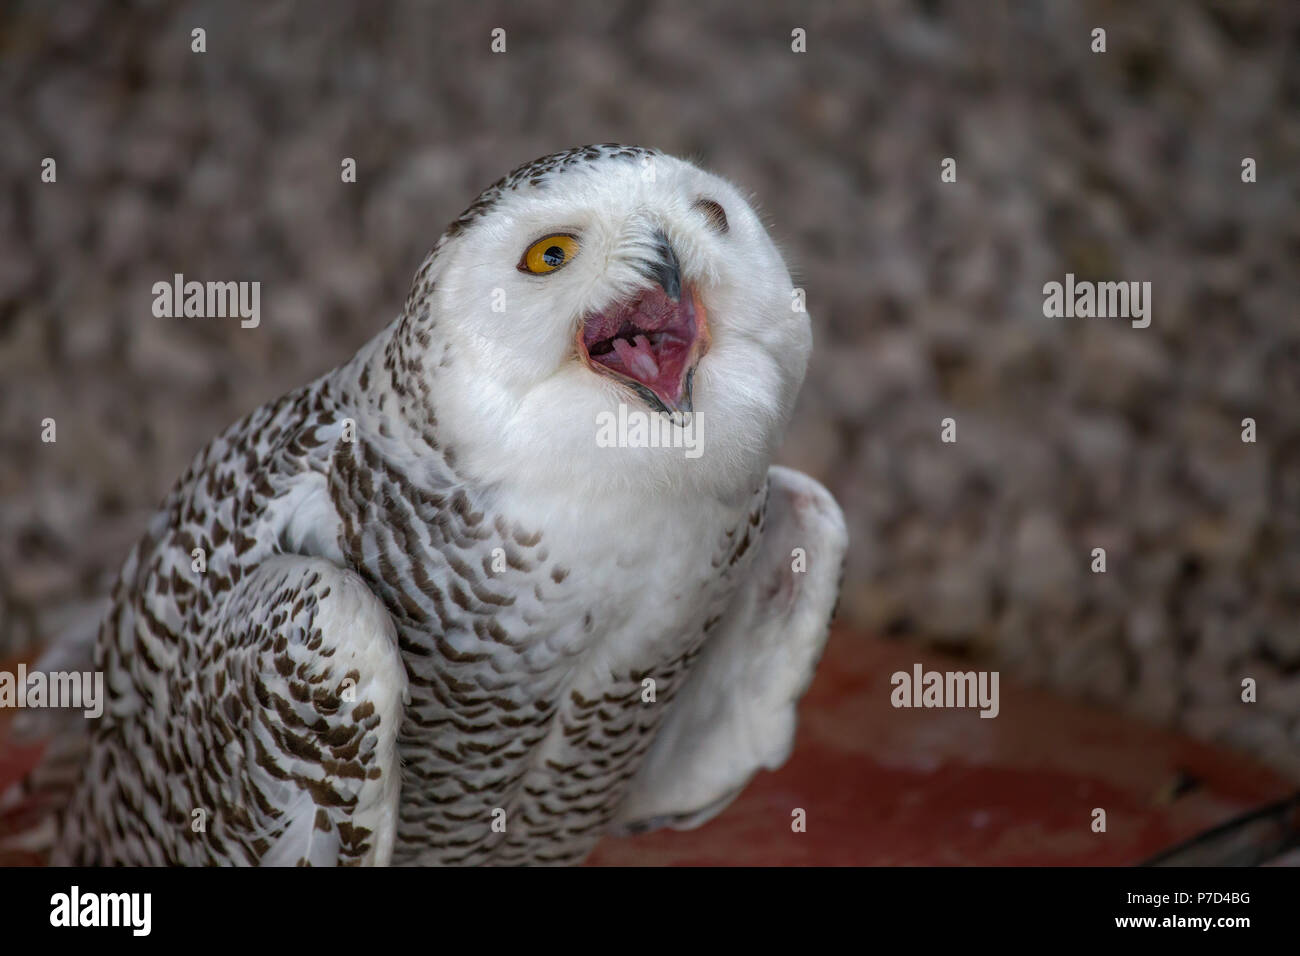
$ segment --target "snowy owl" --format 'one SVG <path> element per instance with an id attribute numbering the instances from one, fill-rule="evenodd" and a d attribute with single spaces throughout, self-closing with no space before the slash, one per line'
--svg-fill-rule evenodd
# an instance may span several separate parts
<path id="1" fill-rule="evenodd" d="M 442 236 L 419 270 L 401 314 L 343 366 L 257 410 L 204 447 L 171 491 L 124 565 L 93 645 L 93 666 L 107 677 L 103 715 L 52 741 L 28 788 L 58 794 L 49 829 L 56 864 L 498 864 L 580 862 L 604 834 L 698 825 L 726 807 L 758 769 L 781 766 L 793 746 L 796 703 L 812 678 L 836 600 L 847 535 L 838 505 L 815 480 L 770 464 L 805 373 L 812 333 L 780 254 L 747 200 L 727 181 L 655 150 L 606 144 L 570 149 L 522 166 L 483 192 Z"/>

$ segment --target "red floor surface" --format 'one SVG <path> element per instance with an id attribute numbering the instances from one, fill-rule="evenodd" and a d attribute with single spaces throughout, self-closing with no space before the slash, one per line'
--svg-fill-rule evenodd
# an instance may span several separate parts
<path id="1" fill-rule="evenodd" d="M 1075 702 L 1000 680 L 1000 716 L 983 720 L 975 710 L 895 709 L 890 705 L 891 675 L 920 661 L 927 669 L 966 671 L 973 666 L 909 647 L 837 632 L 832 639 L 801 710 L 801 720 L 794 755 L 777 773 L 759 773 L 741 797 L 719 817 L 693 832 L 661 831 L 632 838 L 604 840 L 590 860 L 595 865 L 1128 865 L 1234 815 L 1289 794 L 1297 785 L 1245 758 Z M 807 832 L 791 832 L 793 808 L 806 810 Z M 1092 832 L 1092 810 L 1106 809 L 1107 832 Z M 1172 793 L 1180 777 L 1200 784 L 1177 798 Z"/>
<path id="2" fill-rule="evenodd" d="M 1000 680 L 1000 716 L 982 720 L 976 710 L 896 709 L 890 705 L 890 674 L 921 662 L 926 669 L 968 671 L 972 666 L 903 645 L 836 632 L 803 705 L 795 753 L 778 773 L 760 773 L 736 802 L 715 820 L 692 832 L 665 831 L 602 842 L 589 861 L 597 865 L 1130 865 L 1207 827 L 1293 791 L 1296 784 L 1246 758 L 1094 708 Z M 38 752 L 0 745 L 0 789 L 23 774 Z M 1092 832 L 1092 809 L 1106 809 L 1107 831 Z M 792 810 L 806 810 L 806 832 L 792 832 Z M 1181 796 L 1173 795 L 1178 780 L 1195 784 Z"/>

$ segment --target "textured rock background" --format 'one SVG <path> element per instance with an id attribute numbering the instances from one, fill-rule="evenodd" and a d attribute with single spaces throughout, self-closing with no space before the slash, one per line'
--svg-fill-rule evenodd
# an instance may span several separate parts
<path id="1" fill-rule="evenodd" d="M 341 362 L 396 313 L 425 250 L 479 190 L 518 163 L 578 142 L 631 141 L 694 157 L 754 192 L 807 293 L 819 344 L 783 458 L 823 479 L 844 503 L 854 539 L 841 613 L 851 625 L 925 643 L 1257 753 L 1300 774 L 1300 77 L 1300 5 L 1279 2 L 982 4 L 925 2 L 846 5 L 573 2 L 525 6 L 497 1 L 455 4 L 16 3 L 0 16 L 0 648 L 54 634 L 104 591 L 159 498 L 210 436 L 257 405 Z M 154 319 L 150 286 L 178 271 L 188 278 L 262 281 L 262 326 L 244 331 L 236 320 Z M 1152 281 L 1155 317 L 1147 330 L 1113 319 L 1043 319 L 1041 287 L 1065 276 Z M 1241 677 L 1260 681 L 1259 704 L 1239 703 Z M 1091 548 L 1107 548 L 1108 574 L 1089 572 Z M 1089 30 L 1108 29 L 1108 53 L 1090 53 Z M 58 184 L 39 182 L 42 157 L 57 158 Z M 343 156 L 358 160 L 359 183 L 339 182 Z M 491 28 L 507 29 L 508 53 L 489 53 Z M 939 443 L 939 421 L 957 419 L 958 443 Z M 1240 182 L 1241 157 L 1258 160 L 1259 182 Z M 38 441 L 43 417 L 58 421 L 57 445 Z M 958 159 L 958 183 L 939 182 L 944 156 Z M 791 28 L 808 30 L 808 53 L 790 52 Z M 1239 440 L 1244 416 L 1258 420 L 1258 444 Z M 207 54 L 189 51 L 194 26 L 207 29 Z"/>

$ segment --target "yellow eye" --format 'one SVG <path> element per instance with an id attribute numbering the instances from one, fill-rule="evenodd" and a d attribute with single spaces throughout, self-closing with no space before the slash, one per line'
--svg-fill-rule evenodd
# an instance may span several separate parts
<path id="1" fill-rule="evenodd" d="M 569 234 L 555 234 L 546 237 L 532 244 L 526 251 L 518 266 L 519 270 L 535 274 L 547 274 L 555 271 L 575 257 L 580 249 L 577 238 Z"/>

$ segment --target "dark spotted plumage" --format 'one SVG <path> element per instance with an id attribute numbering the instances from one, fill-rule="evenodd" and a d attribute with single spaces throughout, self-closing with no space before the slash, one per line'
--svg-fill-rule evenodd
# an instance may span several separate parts
<path id="1" fill-rule="evenodd" d="M 576 147 L 557 152 L 521 165 L 487 188 L 449 227 L 442 241 L 456 237 L 467 227 L 493 210 L 504 193 L 525 187 L 542 188 L 565 169 L 609 160 L 639 162 L 658 155 L 658 151 L 634 146 L 607 143 Z"/>
<path id="2" fill-rule="evenodd" d="M 613 505 L 607 514 L 581 497 L 473 479 L 445 422 L 434 384 L 459 362 L 435 299 L 442 251 L 514 192 L 548 190 L 570 169 L 641 161 L 653 151 L 608 145 L 564 151 L 519 168 L 485 191 L 446 232 L 417 275 L 402 315 L 342 367 L 254 412 L 203 449 L 161 506 L 122 570 L 94 649 L 94 665 L 109 677 L 106 713 L 83 737 L 60 741 L 31 785 L 60 792 L 53 860 L 68 863 L 567 863 L 581 860 L 605 831 L 684 821 L 716 811 L 759 766 L 779 762 L 793 732 L 793 707 L 824 639 L 835 576 L 821 567 L 804 582 L 789 572 L 792 547 L 822 548 L 837 572 L 844 547 L 839 511 L 815 482 L 763 465 L 727 494 L 666 502 L 681 520 L 637 524 L 636 507 Z M 771 732 L 755 736 L 751 725 L 771 719 Z"/>

